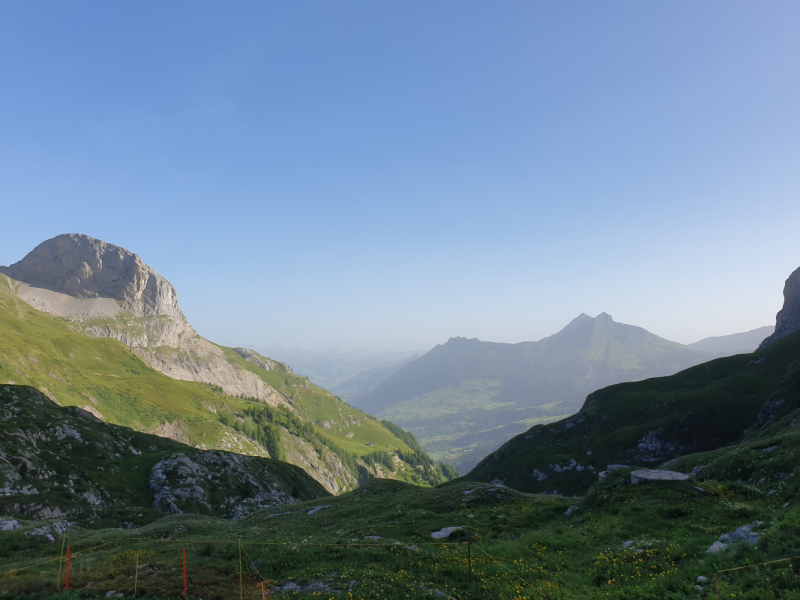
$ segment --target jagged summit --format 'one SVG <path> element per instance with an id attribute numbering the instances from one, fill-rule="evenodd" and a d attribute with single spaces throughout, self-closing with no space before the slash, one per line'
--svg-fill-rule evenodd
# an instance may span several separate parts
<path id="1" fill-rule="evenodd" d="M 594 319 L 585 313 L 581 313 L 581 314 L 567 324 L 561 331 L 565 331 L 576 326 L 578 326 L 588 321 L 590 321 Z"/>
<path id="2" fill-rule="evenodd" d="M 122 309 L 129 310 L 137 317 L 166 316 L 186 320 L 178 305 L 177 292 L 170 282 L 146 265 L 140 256 L 118 246 L 81 234 L 61 234 L 40 244 L 18 262 L 8 267 L 0 267 L 0 272 L 16 280 L 38 288 L 42 288 L 81 299 L 108 298 L 118 301 Z"/>
<path id="3" fill-rule="evenodd" d="M 800 268 L 798 268 L 786 279 L 784 290 L 784 303 L 783 308 L 776 314 L 776 323 L 775 332 L 761 343 L 758 349 L 762 349 L 794 332 L 800 330 Z"/>

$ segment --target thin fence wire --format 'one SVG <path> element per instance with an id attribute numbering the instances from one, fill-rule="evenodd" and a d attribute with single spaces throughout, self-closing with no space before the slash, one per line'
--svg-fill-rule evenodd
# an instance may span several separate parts
<path id="1" fill-rule="evenodd" d="M 716 571 L 717 574 L 734 571 L 747 569 L 783 562 L 800 559 L 800 555 L 795 557 L 785 558 L 767 562 L 744 566 L 721 570 Z"/>

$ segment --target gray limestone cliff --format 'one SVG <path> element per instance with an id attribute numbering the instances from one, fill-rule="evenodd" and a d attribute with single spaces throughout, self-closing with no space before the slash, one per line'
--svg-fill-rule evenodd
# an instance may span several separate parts
<path id="1" fill-rule="evenodd" d="M 141 257 L 121 247 L 81 234 L 64 234 L 43 242 L 18 262 L 8 267 L 0 267 L 0 273 L 11 279 L 11 286 L 20 298 L 36 309 L 68 319 L 89 336 L 114 338 L 130 347 L 150 366 L 174 379 L 218 384 L 227 394 L 257 398 L 273 405 L 288 405 L 286 399 L 255 374 L 237 367 L 225 354 L 225 350 L 203 338 L 195 332 L 180 309 L 175 288 L 169 281 L 143 262 Z"/>
<path id="2" fill-rule="evenodd" d="M 63 234 L 42 243 L 20 261 L 8 267 L 0 267 L 0 273 L 33 286 L 65 294 L 79 299 L 108 298 L 117 301 L 122 309 L 130 311 L 134 316 L 143 317 L 162 315 L 186 321 L 178 305 L 177 294 L 172 284 L 144 263 L 139 256 L 125 249 L 82 234 Z"/>
<path id="3" fill-rule="evenodd" d="M 759 349 L 763 349 L 790 334 L 800 330 L 800 267 L 789 276 L 785 283 L 784 292 L 784 303 L 783 308 L 776 314 L 776 324 L 775 333 L 768 337 L 760 344 Z"/>

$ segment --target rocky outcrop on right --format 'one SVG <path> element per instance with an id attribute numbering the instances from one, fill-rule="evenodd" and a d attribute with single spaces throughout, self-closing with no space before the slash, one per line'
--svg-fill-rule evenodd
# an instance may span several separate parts
<path id="1" fill-rule="evenodd" d="M 776 325 L 775 332 L 760 344 L 759 349 L 760 350 L 793 333 L 800 330 L 800 267 L 789 276 L 785 283 L 784 292 L 784 303 L 783 308 L 776 314 Z"/>

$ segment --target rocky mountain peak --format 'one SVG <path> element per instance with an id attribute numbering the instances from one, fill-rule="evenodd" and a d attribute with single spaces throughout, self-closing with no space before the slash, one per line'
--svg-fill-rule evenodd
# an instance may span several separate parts
<path id="1" fill-rule="evenodd" d="M 785 283 L 784 292 L 784 303 L 783 307 L 777 314 L 775 332 L 761 343 L 758 349 L 762 349 L 796 331 L 800 330 L 800 267 L 789 276 Z"/>
<path id="2" fill-rule="evenodd" d="M 582 324 L 593 320 L 594 319 L 585 313 L 582 313 L 568 323 L 561 331 L 565 331 L 577 326 L 582 325 Z"/>
<path id="3" fill-rule="evenodd" d="M 121 247 L 81 234 L 63 234 L 41 243 L 20 261 L 8 267 L 0 267 L 0 272 L 12 278 L 30 285 L 66 294 L 80 299 L 99 298 L 112 298 L 136 316 L 168 316 L 186 320 L 178 304 L 177 293 L 172 284 L 144 263 L 141 257 Z"/>

